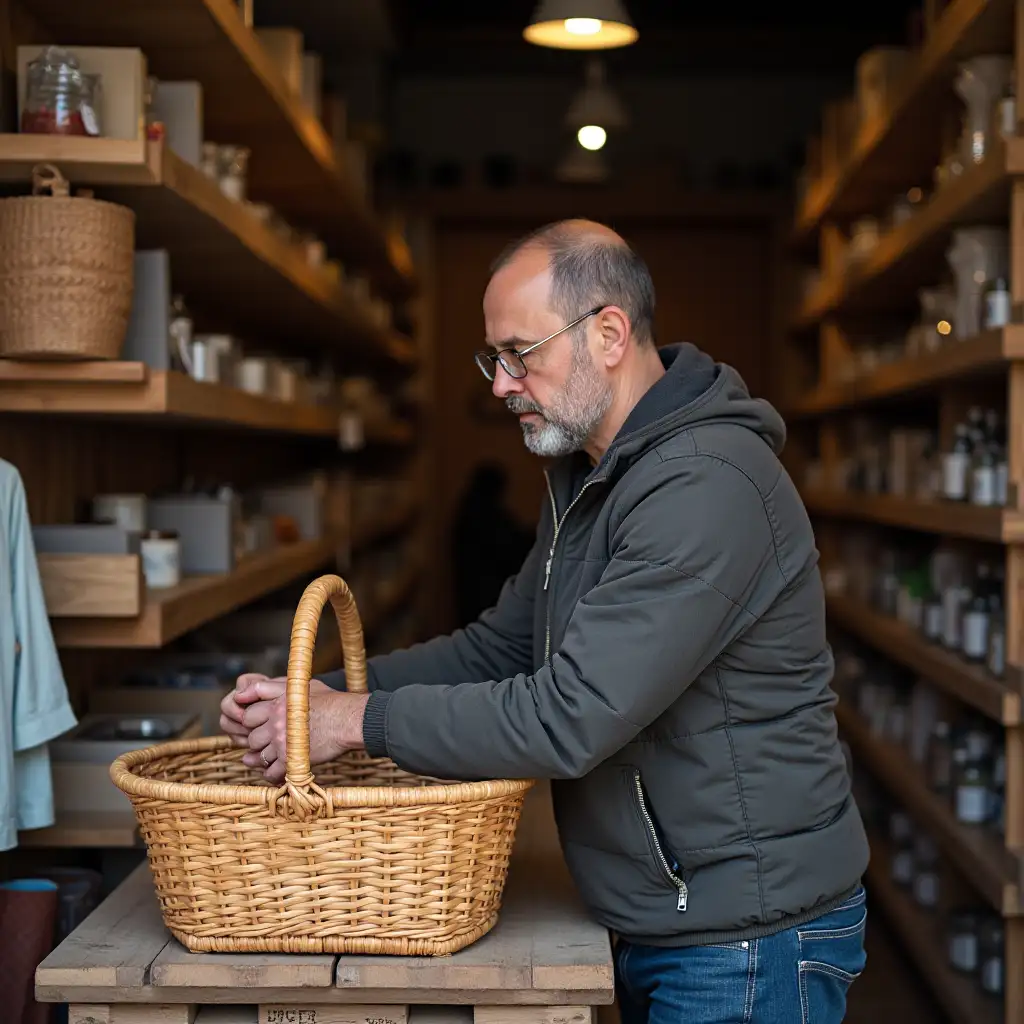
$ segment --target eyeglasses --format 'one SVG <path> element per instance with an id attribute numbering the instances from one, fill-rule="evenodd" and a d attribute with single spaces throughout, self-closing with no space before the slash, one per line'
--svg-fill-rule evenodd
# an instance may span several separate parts
<path id="1" fill-rule="evenodd" d="M 528 373 L 523 357 L 548 341 L 569 330 L 589 317 L 601 312 L 605 307 L 599 306 L 592 309 L 548 336 L 522 349 L 507 348 L 494 352 L 482 350 L 474 354 L 475 362 L 488 381 L 494 381 L 496 373 L 496 364 L 499 363 L 509 376 L 518 379 L 524 378 Z"/>

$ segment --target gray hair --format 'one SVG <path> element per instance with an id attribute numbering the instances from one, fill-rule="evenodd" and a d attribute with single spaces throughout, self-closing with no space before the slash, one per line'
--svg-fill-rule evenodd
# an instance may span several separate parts
<path id="1" fill-rule="evenodd" d="M 550 305 L 569 322 L 593 308 L 604 305 L 616 305 L 626 313 L 638 343 L 654 344 L 655 290 L 647 264 L 628 244 L 582 230 L 572 223 L 558 222 L 537 229 L 508 245 L 491 266 L 492 275 L 508 264 L 519 252 L 531 247 L 541 248 L 548 256 L 551 274 Z"/>

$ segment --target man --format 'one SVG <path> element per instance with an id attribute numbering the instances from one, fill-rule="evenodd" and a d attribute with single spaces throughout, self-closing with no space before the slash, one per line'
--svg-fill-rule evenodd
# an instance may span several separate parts
<path id="1" fill-rule="evenodd" d="M 833 714 L 832 657 L 826 641 L 823 592 L 811 526 L 793 484 L 778 460 L 785 426 L 768 403 L 751 398 L 737 373 L 686 344 L 657 350 L 653 335 L 654 291 L 646 266 L 618 235 L 597 223 L 570 221 L 547 227 L 514 245 L 498 262 L 483 299 L 489 350 L 475 357 L 496 395 L 519 418 L 527 448 L 554 461 L 534 547 L 493 608 L 463 631 L 370 661 L 370 694 L 339 693 L 340 675 L 311 686 L 311 757 L 316 764 L 361 747 L 415 772 L 456 778 L 529 777 L 550 779 L 560 840 L 576 885 L 596 918 L 615 933 L 617 989 L 624 1023 L 839 1022 L 849 985 L 863 968 L 865 832 L 853 801 Z M 249 748 L 244 760 L 276 783 L 283 779 L 285 728 L 281 682 L 243 678 L 224 706 L 223 727 Z"/>

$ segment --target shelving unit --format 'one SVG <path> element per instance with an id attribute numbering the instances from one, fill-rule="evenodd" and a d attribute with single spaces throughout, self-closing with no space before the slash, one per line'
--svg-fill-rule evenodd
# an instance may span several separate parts
<path id="1" fill-rule="evenodd" d="M 396 481 L 404 498 L 388 514 L 341 529 L 342 505 L 331 504 L 322 539 L 284 544 L 242 559 L 230 574 L 186 577 L 175 588 L 147 591 L 137 617 L 50 618 L 77 712 L 88 710 L 90 689 L 101 681 L 106 687 L 171 644 L 188 650 L 192 632 L 258 600 L 272 611 L 313 577 L 382 552 L 393 560 L 386 580 L 374 577 L 369 559 L 361 572 L 376 599 L 360 608 L 365 634 L 394 639 L 399 628 L 418 640 L 419 619 L 406 613 L 418 599 L 429 555 L 421 510 L 429 461 L 425 457 L 430 355 L 408 224 L 371 209 L 344 150 L 289 86 L 233 0 L 100 0 L 84 12 L 68 0 L 12 0 L 3 12 L 15 35 L 0 57 L 3 72 L 12 77 L 11 57 L 20 43 L 139 47 L 149 72 L 162 80 L 195 80 L 202 86 L 204 139 L 250 148 L 245 203 L 237 201 L 162 140 L 0 134 L 0 185 L 5 195 L 27 193 L 37 166 L 52 163 L 72 187 L 130 208 L 135 216 L 135 249 L 166 249 L 174 292 L 183 294 L 198 333 L 226 333 L 243 340 L 248 353 L 304 361 L 312 372 L 330 369 L 333 378 L 370 377 L 390 412 L 366 413 L 353 435 L 349 419 L 364 416 L 336 400 L 314 401 L 312 388 L 290 402 L 130 361 L 31 362 L 0 359 L 0 448 L 24 478 L 32 524 L 74 523 L 96 493 L 172 493 L 187 484 L 232 483 L 240 493 L 317 469 L 332 480 L 330 500 L 344 502 L 365 475 Z M 52 828 L 21 833 L 18 845 L 35 849 L 140 846 L 134 814 L 62 813 Z M 314 675 L 336 668 L 341 661 L 340 641 L 328 609 L 313 658 Z M 323 240 L 327 262 L 313 262 L 297 235 L 278 232 L 254 204 L 268 204 L 293 228 Z"/>
<path id="2" fill-rule="evenodd" d="M 1006 975 L 1003 1006 L 951 967 L 940 923 L 890 880 L 888 840 L 872 828 L 868 898 L 884 912 L 951 1020 L 959 1024 L 1024 1023 L 1024 903 L 1024 718 L 1024 329 L 1019 313 L 1023 299 L 1024 104 L 1017 102 L 1017 135 L 1002 139 L 990 132 L 984 160 L 933 186 L 933 172 L 948 140 L 942 136 L 959 104 L 952 85 L 962 61 L 984 54 L 1013 55 L 1019 82 L 1024 61 L 1024 2 L 1020 0 L 950 0 L 927 28 L 924 42 L 910 59 L 884 113 L 862 119 L 858 130 L 842 140 L 836 108 L 825 119 L 821 174 L 807 185 L 794 219 L 790 241 L 796 258 L 817 254 L 819 284 L 797 298 L 777 356 L 789 391 L 778 398 L 791 430 L 786 460 L 815 526 L 826 588 L 829 625 L 937 689 L 953 706 L 976 712 L 1003 727 L 1007 762 L 1005 840 L 982 826 L 965 826 L 928 786 L 921 769 L 901 747 L 878 737 L 842 697 L 836 710 L 839 725 L 857 766 L 926 831 L 970 888 L 1004 918 Z M 889 546 L 944 544 L 1004 565 L 1007 669 L 1000 679 L 955 651 L 928 640 L 919 628 L 882 612 L 844 584 L 843 537 L 852 529 L 860 535 L 890 537 Z M 924 496 L 918 481 L 897 493 L 871 493 L 842 486 L 851 437 L 865 436 L 866 424 L 937 424 L 940 448 L 949 450 L 955 425 L 973 404 L 996 405 L 1005 399 L 1009 486 L 1007 507 L 986 507 Z M 977 225 L 1010 226 L 1010 283 L 1015 322 L 958 340 L 955 325 L 939 325 L 940 346 L 930 351 L 893 343 L 918 307 L 918 291 L 941 280 L 954 230 Z M 917 187 L 924 192 L 900 219 L 880 228 L 877 242 L 855 258 L 847 258 L 846 233 L 860 217 L 884 217 L 897 197 Z M 870 339 L 880 356 L 872 363 L 858 351 Z"/>
<path id="3" fill-rule="evenodd" d="M 0 181 L 31 183 L 33 168 L 42 163 L 53 163 L 73 186 L 93 187 L 97 197 L 128 206 L 136 213 L 136 247 L 168 249 L 175 284 L 209 317 L 304 352 L 336 347 L 359 362 L 392 362 L 406 368 L 416 361 L 411 341 L 392 331 L 378 328 L 322 267 L 311 266 L 298 246 L 287 242 L 243 206 L 223 194 L 215 183 L 161 142 L 126 142 L 118 139 L 0 134 Z"/>
<path id="4" fill-rule="evenodd" d="M 290 90 L 251 29 L 245 26 L 238 5 L 230 0 L 103 0 L 84 9 L 64 0 L 30 0 L 25 4 L 34 19 L 68 45 L 138 46 L 145 52 L 150 72 L 166 80 L 197 80 L 203 84 L 204 120 L 209 138 L 235 141 L 258 153 L 272 154 L 272 161 L 253 161 L 252 197 L 268 201 L 296 220 L 316 228 L 347 261 L 366 269 L 377 284 L 398 299 L 408 297 L 417 287 L 408 248 L 385 232 L 379 220 L 359 197 L 349 168 L 339 162 L 325 129 Z"/>

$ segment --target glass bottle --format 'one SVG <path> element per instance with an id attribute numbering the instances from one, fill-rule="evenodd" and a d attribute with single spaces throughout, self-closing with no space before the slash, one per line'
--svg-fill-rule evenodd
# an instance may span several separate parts
<path id="1" fill-rule="evenodd" d="M 997 594 L 992 597 L 992 605 L 989 616 L 988 645 L 986 660 L 986 666 L 990 674 L 997 678 L 1001 678 L 1005 675 L 1006 659 L 1006 631 L 1005 614 L 1001 595 Z"/>
<path id="2" fill-rule="evenodd" d="M 927 773 L 930 787 L 939 794 L 948 795 L 951 790 L 953 778 L 953 750 L 950 725 L 948 721 L 940 719 L 934 724 L 929 742 Z"/>
<path id="3" fill-rule="evenodd" d="M 996 441 L 986 430 L 980 442 L 976 445 L 972 454 L 971 481 L 971 500 L 973 504 L 981 506 L 996 506 L 999 502 L 998 467 Z"/>
<path id="4" fill-rule="evenodd" d="M 933 909 L 939 902 L 939 875 L 938 871 L 939 859 L 938 849 L 929 836 L 921 834 L 914 842 L 914 871 L 913 892 L 915 900 L 919 905 L 927 909 Z"/>
<path id="5" fill-rule="evenodd" d="M 1002 920 L 993 916 L 987 916 L 980 926 L 979 933 L 980 976 L 981 986 L 983 990 L 993 995 L 1003 994 L 1004 978 L 1004 934 Z"/>
<path id="6" fill-rule="evenodd" d="M 182 296 L 177 294 L 172 297 L 169 325 L 170 361 L 173 369 L 193 375 L 192 351 L 193 321 L 186 308 Z"/>
<path id="7" fill-rule="evenodd" d="M 966 910 L 951 913 L 949 932 L 949 962 L 954 969 L 967 973 L 974 973 L 978 968 L 980 956 L 979 951 L 979 915 L 975 912 Z"/>
<path id="8" fill-rule="evenodd" d="M 981 662 L 986 659 L 988 652 L 988 639 L 991 611 L 990 596 L 990 571 L 987 564 L 983 563 L 978 566 L 977 578 L 971 598 L 964 608 L 962 630 L 962 650 L 965 657 L 972 661 Z"/>
<path id="9" fill-rule="evenodd" d="M 923 620 L 923 632 L 926 639 L 935 642 L 941 641 L 943 633 L 943 605 L 939 595 L 932 590 L 925 601 Z"/>
<path id="10" fill-rule="evenodd" d="M 955 809 L 957 818 L 962 824 L 975 825 L 984 824 L 988 819 L 990 804 L 990 789 L 988 777 L 981 764 L 974 762 L 969 762 L 962 767 L 956 782 L 955 799 Z"/>
<path id="11" fill-rule="evenodd" d="M 966 499 L 972 447 L 967 424 L 961 423 L 956 425 L 954 442 L 951 450 L 943 456 L 943 494 L 948 500 L 961 501 Z"/>
<path id="12" fill-rule="evenodd" d="M 987 284 L 983 297 L 983 324 L 986 329 L 1001 328 L 1010 322 L 1011 318 L 1012 305 L 1011 296 L 1007 280 L 1002 277 L 997 277 Z"/>

